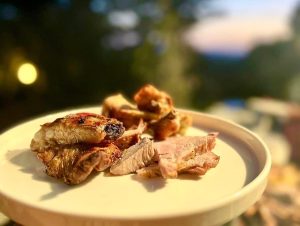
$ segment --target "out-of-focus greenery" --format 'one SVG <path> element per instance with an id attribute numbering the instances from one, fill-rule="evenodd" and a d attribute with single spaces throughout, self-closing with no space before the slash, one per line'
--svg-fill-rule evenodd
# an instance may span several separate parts
<path id="1" fill-rule="evenodd" d="M 0 104 L 1 108 L 0 117 L 0 127 L 11 124 L 14 120 L 18 120 L 36 114 L 67 107 L 94 104 L 100 104 L 102 99 L 107 95 L 119 91 L 131 96 L 136 89 L 145 83 L 151 83 L 171 93 L 178 104 L 182 106 L 187 106 L 191 103 L 194 87 L 189 76 L 192 59 L 197 54 L 190 52 L 181 39 L 181 33 L 188 22 L 193 20 L 192 16 L 185 15 L 184 8 L 189 8 L 197 2 L 191 1 L 154 1 L 110 1 L 102 0 L 96 1 L 63 0 L 59 1 L 10 1 L 0 4 L 0 11 L 4 12 L 9 6 L 15 13 L 14 17 L 0 20 Z M 30 86 L 25 86 L 19 83 L 16 76 L 17 69 L 20 64 L 27 61 L 32 62 L 38 67 L 39 75 L 37 82 Z M 129 14 L 134 25 L 126 24 L 119 19 L 120 26 L 109 20 L 114 14 Z"/>
<path id="2" fill-rule="evenodd" d="M 300 102 L 298 91 L 300 80 L 299 60 L 300 56 L 300 11 L 296 11 L 291 24 L 295 34 L 292 40 L 265 46 L 259 46 L 246 57 L 237 59 L 209 57 L 200 54 L 187 47 L 182 38 L 184 31 L 196 18 L 195 10 L 209 5 L 209 1 L 203 0 L 176 1 L 166 0 L 155 1 L 119 0 L 93 0 L 89 1 L 71 0 L 63 0 L 23 1 L 16 0 L 12 1 L 1 1 L 0 8 L 0 130 L 23 119 L 43 113 L 64 108 L 83 105 L 100 104 L 105 96 L 115 92 L 121 92 L 130 97 L 138 87 L 146 83 L 151 83 L 170 93 L 179 107 L 203 108 L 214 102 L 229 98 L 247 98 L 251 96 L 268 96 Z M 22 85 L 17 79 L 16 73 L 20 64 L 28 61 L 33 63 L 38 67 L 39 77 L 37 82 L 29 86 Z M 129 15 L 131 22 L 126 21 Z M 205 16 L 199 19 L 206 20 Z"/>
<path id="3" fill-rule="evenodd" d="M 275 43 L 271 45 L 258 46 L 249 56 L 246 60 L 246 65 L 249 73 L 254 78 L 250 88 L 257 87 L 257 93 L 261 95 L 267 95 L 276 98 L 300 102 L 300 66 L 299 62 L 300 56 L 300 8 L 297 8 L 291 21 L 291 26 L 294 33 L 292 39 L 288 41 Z"/>

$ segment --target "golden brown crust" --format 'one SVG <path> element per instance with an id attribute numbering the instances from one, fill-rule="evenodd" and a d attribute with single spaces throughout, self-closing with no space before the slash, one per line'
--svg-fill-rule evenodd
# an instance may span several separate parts
<path id="1" fill-rule="evenodd" d="M 138 91 L 134 96 L 134 101 L 135 101 L 137 105 L 139 110 L 151 112 L 157 114 L 161 116 L 164 116 L 170 112 L 173 108 L 173 102 L 170 96 L 166 93 L 162 91 L 160 91 L 153 86 L 149 84 L 148 84 L 139 89 Z"/>
<path id="2" fill-rule="evenodd" d="M 185 131 L 192 123 L 191 117 L 183 113 L 180 113 L 175 110 L 171 97 L 166 93 L 149 84 L 147 84 L 138 90 L 134 97 L 136 105 L 130 102 L 120 94 L 114 95 L 106 98 L 103 103 L 103 109 L 102 113 L 107 116 L 116 118 L 124 123 L 124 125 L 127 129 L 137 125 L 141 119 L 148 125 L 148 132 L 154 135 L 155 140 L 162 140 L 170 136 L 178 134 L 184 134 Z"/>
<path id="3" fill-rule="evenodd" d="M 155 139 L 158 140 L 163 140 L 170 136 L 174 135 L 178 133 L 180 129 L 180 119 L 178 113 L 174 111 L 171 111 L 170 113 L 163 118 L 158 121 L 157 121 L 154 123 L 150 124 L 150 128 L 152 128 L 154 132 L 153 134 Z"/>
<path id="4" fill-rule="evenodd" d="M 115 119 L 105 117 L 101 115 L 89 113 L 79 113 L 68 115 L 62 118 L 59 118 L 52 122 L 42 125 L 41 129 L 37 132 L 32 140 L 31 145 L 31 150 L 36 151 L 42 150 L 50 146 L 71 144 L 86 143 L 99 143 L 105 140 L 114 140 L 118 138 L 122 135 L 125 130 L 123 123 Z"/>

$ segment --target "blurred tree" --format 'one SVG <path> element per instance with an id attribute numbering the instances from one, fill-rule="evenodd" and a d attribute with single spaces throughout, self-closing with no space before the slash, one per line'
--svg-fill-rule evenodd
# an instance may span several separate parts
<path id="1" fill-rule="evenodd" d="M 195 56 L 182 41 L 182 32 L 186 25 L 185 20 L 181 17 L 176 4 L 171 4 L 174 2 L 167 0 L 161 0 L 158 5 L 161 11 L 161 19 L 158 21 L 153 20 L 149 26 L 143 44 L 136 49 L 133 65 L 133 71 L 141 83 L 153 83 L 160 88 L 169 92 L 175 100 L 176 104 L 183 106 L 191 106 L 192 94 L 196 87 L 195 88 L 196 83 L 192 83 L 191 73 Z"/>
<path id="2" fill-rule="evenodd" d="M 206 97 L 198 104 L 202 106 L 207 106 L 213 102 L 231 98 L 241 98 L 245 99 L 252 96 L 268 96 L 285 100 L 300 101 L 299 93 L 300 87 L 300 66 L 299 62 L 300 56 L 300 5 L 295 11 L 291 21 L 291 28 L 293 32 L 291 39 L 284 41 L 276 42 L 269 44 L 262 44 L 253 49 L 248 55 L 242 58 L 234 58 L 218 56 L 199 57 L 196 64 L 199 65 L 198 71 L 201 71 L 201 88 L 199 94 Z"/>
<path id="3" fill-rule="evenodd" d="M 100 104 L 103 97 L 109 93 L 121 89 L 128 92 L 132 80 L 128 74 L 132 52 L 127 50 L 121 51 L 111 51 L 104 41 L 107 35 L 112 29 L 108 23 L 105 14 L 92 13 L 89 7 L 89 1 L 74 1 L 61 5 L 60 1 L 47 1 L 39 2 L 35 8 L 29 8 L 22 0 L 2 5 L 2 7 L 14 7 L 17 11 L 16 16 L 7 20 L 0 20 L 0 82 L 0 104 L 1 108 L 0 117 L 2 119 L 11 114 L 13 119 L 5 120 L 0 120 L 0 126 L 8 125 L 12 120 L 16 121 L 29 116 L 52 110 L 74 106 L 92 104 Z M 19 83 L 16 76 L 18 67 L 26 61 L 32 62 L 37 66 L 39 74 L 37 82 L 29 86 Z"/>
<path id="4" fill-rule="evenodd" d="M 146 1 L 128 0 L 124 1 L 116 0 L 91 0 L 87 1 L 73 0 L 51 0 L 35 1 L 5 0 L 0 2 L 0 120 L 0 127 L 3 127 L 21 119 L 48 111 L 80 105 L 100 104 L 105 95 L 121 91 L 127 95 L 131 95 L 138 87 L 146 82 L 151 82 L 168 91 L 175 96 L 176 102 L 181 105 L 188 105 L 192 92 L 195 83 L 189 82 L 194 57 L 184 45 L 181 39 L 181 32 L 194 18 L 193 10 L 200 1 L 156 1 L 150 0 Z M 37 67 L 39 76 L 34 84 L 27 86 L 18 82 L 17 71 L 20 65 L 26 62 L 31 62 Z M 14 116 L 7 119 L 7 115 Z"/>
<path id="5" fill-rule="evenodd" d="M 294 90 L 300 90 L 300 84 L 297 83 L 300 71 L 299 58 L 300 60 L 300 6 L 297 7 L 291 20 L 291 26 L 293 33 L 291 40 L 278 42 L 272 44 L 259 46 L 253 50 L 247 59 L 246 64 L 246 69 L 252 78 L 252 82 L 249 84 L 255 95 L 264 95 L 286 100 L 299 101 L 295 94 L 290 92 Z"/>

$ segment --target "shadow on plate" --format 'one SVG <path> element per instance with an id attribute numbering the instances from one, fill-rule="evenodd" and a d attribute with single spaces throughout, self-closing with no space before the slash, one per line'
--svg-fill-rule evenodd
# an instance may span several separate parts
<path id="1" fill-rule="evenodd" d="M 169 180 L 192 180 L 197 181 L 201 179 L 202 178 L 196 175 L 182 174 L 177 177 L 179 178 L 172 179 L 165 179 L 161 177 L 151 178 L 146 178 L 133 174 L 135 175 L 131 175 L 131 177 L 133 180 L 138 182 L 141 183 L 148 192 L 154 192 L 166 186 L 168 181 Z"/>
<path id="2" fill-rule="evenodd" d="M 94 179 L 99 173 L 93 172 L 85 181 L 78 185 L 74 185 L 70 186 L 57 179 L 53 178 L 49 176 L 45 173 L 45 167 L 29 149 L 19 149 L 17 150 L 12 150 L 8 151 L 6 155 L 6 159 L 18 167 L 21 172 L 31 175 L 33 180 L 45 182 L 51 187 L 50 192 L 41 196 L 39 200 L 48 200 L 54 198 L 63 193 L 70 191 L 70 190 L 79 188 Z M 173 180 L 171 179 L 165 179 L 161 177 L 153 178 L 144 178 L 134 174 L 131 175 L 131 179 L 140 183 L 149 192 L 154 192 L 166 186 L 168 180 Z M 193 180 L 197 181 L 202 178 L 196 175 L 183 174 L 174 180 Z M 105 172 L 104 176 L 114 176 Z"/>
<path id="3" fill-rule="evenodd" d="M 41 201 L 51 199 L 56 197 L 61 194 L 69 191 L 73 189 L 77 189 L 82 186 L 83 186 L 90 181 L 95 177 L 97 173 L 93 173 L 89 178 L 79 185 L 72 185 L 72 186 L 65 184 L 61 181 L 57 179 L 53 178 L 49 176 L 45 173 L 45 167 L 29 149 L 19 149 L 17 150 L 9 150 L 6 155 L 6 159 L 18 167 L 21 172 L 31 175 L 33 180 L 37 181 L 46 182 L 50 187 L 50 192 L 43 195 L 40 198 Z"/>
<path id="4" fill-rule="evenodd" d="M 162 188 L 167 184 L 167 180 L 163 178 L 159 177 L 155 178 L 144 178 L 135 174 L 133 175 L 131 175 L 131 177 L 133 180 L 138 182 L 141 183 L 148 192 L 154 192 Z"/>
<path id="5" fill-rule="evenodd" d="M 177 179 L 184 180 L 190 180 L 197 181 L 202 179 L 202 176 L 197 175 L 193 174 L 180 174 Z"/>

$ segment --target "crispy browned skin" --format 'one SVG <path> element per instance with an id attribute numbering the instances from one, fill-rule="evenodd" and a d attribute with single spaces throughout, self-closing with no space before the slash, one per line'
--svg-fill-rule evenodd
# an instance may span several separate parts
<path id="1" fill-rule="evenodd" d="M 191 117 L 183 113 L 177 112 L 174 107 L 171 97 L 166 93 L 157 89 L 149 84 L 140 88 L 134 96 L 134 100 L 136 105 L 130 102 L 120 94 L 114 95 L 106 98 L 103 103 L 102 113 L 109 117 L 113 117 L 123 122 L 127 129 L 137 125 L 141 119 L 148 125 L 148 132 L 154 135 L 155 140 L 162 140 L 170 136 L 178 134 L 184 134 L 185 130 L 193 123 Z"/>
<path id="2" fill-rule="evenodd" d="M 106 170 L 108 168 L 121 157 L 122 153 L 122 152 L 113 142 L 106 147 L 103 147 L 97 150 L 101 151 L 101 158 L 98 164 L 96 165 L 95 170 L 99 172 L 102 171 Z"/>
<path id="3" fill-rule="evenodd" d="M 102 110 L 102 114 L 108 117 L 116 118 L 117 119 L 122 122 L 127 129 L 138 125 L 141 119 L 146 122 L 149 121 L 158 119 L 158 115 L 154 113 L 141 111 L 142 110 L 137 109 L 137 106 L 129 102 L 125 97 L 120 94 L 116 94 L 108 97 L 103 101 Z"/>
<path id="4" fill-rule="evenodd" d="M 101 158 L 101 152 L 98 151 L 97 148 L 75 147 L 62 147 L 55 150 L 48 149 L 45 153 L 49 152 L 47 151 L 55 152 L 54 156 L 46 165 L 46 173 L 50 176 L 54 177 L 58 179 L 62 179 L 65 183 L 70 184 L 78 184 L 85 180 L 96 166 L 99 162 Z"/>
<path id="5" fill-rule="evenodd" d="M 42 150 L 50 146 L 59 145 L 69 144 L 86 143 L 99 143 L 105 140 L 114 140 L 121 136 L 125 130 L 122 123 L 116 119 L 108 118 L 104 116 L 96 114 L 88 113 L 77 113 L 68 115 L 62 118 L 59 118 L 52 122 L 42 125 L 40 130 L 36 133 L 31 143 L 31 149 L 35 151 Z"/>
<path id="6" fill-rule="evenodd" d="M 42 125 L 40 130 L 35 135 L 31 143 L 31 150 L 36 153 L 38 158 L 43 162 L 46 168 L 46 173 L 50 176 L 61 179 L 68 184 L 77 184 L 82 182 L 90 175 L 93 170 L 98 171 L 103 171 L 112 165 L 121 155 L 121 151 L 113 142 L 117 140 L 124 133 L 125 129 L 120 121 L 97 114 L 87 113 L 69 114 L 63 118 L 59 118 L 52 122 Z"/>
<path id="7" fill-rule="evenodd" d="M 177 112 L 173 110 L 171 112 L 161 119 L 160 120 L 150 124 L 150 128 L 154 129 L 153 130 L 153 135 L 156 140 L 163 140 L 170 136 L 174 135 L 179 132 L 180 128 L 180 118 L 178 112 Z"/>
<path id="8" fill-rule="evenodd" d="M 170 96 L 166 93 L 162 91 L 160 91 L 153 86 L 149 84 L 148 84 L 144 86 L 134 95 L 134 100 L 140 110 L 155 113 L 164 116 L 170 112 L 173 108 L 173 102 Z"/>
<path id="9" fill-rule="evenodd" d="M 108 97 L 104 101 L 101 115 L 90 113 L 83 113 L 71 114 L 41 126 L 40 130 L 36 133 L 31 143 L 31 149 L 46 166 L 46 173 L 50 176 L 61 179 L 68 184 L 78 184 L 85 180 L 94 171 L 103 171 L 111 167 L 111 173 L 121 175 L 134 172 L 150 176 L 161 175 L 165 178 L 176 177 L 178 173 L 192 173 L 201 175 L 218 163 L 219 157 L 212 153 L 202 153 L 200 149 L 214 148 L 209 139 L 215 139 L 216 134 L 209 134 L 204 141 L 198 137 L 192 138 L 186 138 L 174 137 L 175 141 L 170 139 L 166 143 L 153 145 L 153 141 L 145 138 L 141 139 L 141 135 L 146 131 L 153 135 L 156 140 L 162 140 L 181 133 L 192 124 L 191 117 L 175 110 L 171 97 L 167 93 L 160 91 L 151 85 L 145 85 L 133 96 L 136 104 L 132 104 L 120 94 Z"/>
<path id="10" fill-rule="evenodd" d="M 54 177 L 58 179 L 62 179 L 65 183 L 70 184 L 78 184 L 85 180 L 89 176 L 93 170 L 99 171 L 103 171 L 109 167 L 121 156 L 121 151 L 114 145 L 112 144 L 107 147 L 101 147 L 86 145 L 68 145 L 49 148 L 43 152 L 37 154 L 38 158 L 45 164 L 46 168 L 46 173 L 50 176 Z M 52 155 L 52 158 L 47 158 Z"/>

